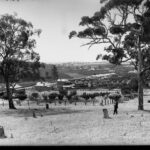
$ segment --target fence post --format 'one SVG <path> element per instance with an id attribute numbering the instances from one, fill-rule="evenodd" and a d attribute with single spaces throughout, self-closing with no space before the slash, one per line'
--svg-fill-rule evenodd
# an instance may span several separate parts
<path id="1" fill-rule="evenodd" d="M 6 138 L 6 137 L 3 126 L 0 126 L 0 138 Z"/>
<path id="2" fill-rule="evenodd" d="M 65 105 L 66 107 L 66 102 L 67 102 L 65 99 Z"/>
<path id="3" fill-rule="evenodd" d="M 29 104 L 30 99 L 29 97 L 27 103 L 28 101 L 28 107 L 30 110 L 30 102 Z"/>
<path id="4" fill-rule="evenodd" d="M 105 105 L 107 105 L 106 100 L 105 98 Z"/>
<path id="5" fill-rule="evenodd" d="M 108 112 L 108 110 L 107 109 L 103 109 L 103 114 L 105 119 L 109 119 L 110 118 Z"/>
<path id="6" fill-rule="evenodd" d="M 49 109 L 49 105 L 50 104 L 46 103 L 46 109 Z"/>
<path id="7" fill-rule="evenodd" d="M 75 101 L 75 107 L 77 104 L 75 99 Z"/>

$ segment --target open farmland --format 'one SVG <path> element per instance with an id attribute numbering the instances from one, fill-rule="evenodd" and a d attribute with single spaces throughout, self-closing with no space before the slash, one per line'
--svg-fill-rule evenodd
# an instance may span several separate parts
<path id="1" fill-rule="evenodd" d="M 21 106 L 16 105 L 17 110 L 9 110 L 8 107 L 7 102 L 5 102 L 5 106 L 1 101 L 0 108 L 0 125 L 4 127 L 7 138 L 0 139 L 0 145 L 64 145 L 112 145 L 117 144 L 122 145 L 127 144 L 149 144 L 150 134 L 149 135 L 150 123 L 149 117 L 150 109 L 150 103 L 146 103 L 150 98 L 148 91 L 146 91 L 144 98 L 145 107 L 145 111 L 137 111 L 137 107 L 138 103 L 137 98 L 119 104 L 119 115 L 113 115 L 113 104 L 109 105 L 101 106 L 98 103 L 93 106 L 90 102 L 86 106 L 82 103 L 78 103 L 76 106 L 73 104 L 67 104 L 66 106 L 63 104 L 58 104 L 55 106 L 54 104 L 50 104 L 50 109 L 46 110 L 45 107 L 45 103 L 41 103 L 38 105 L 34 102 L 30 102 L 30 110 L 26 101 L 22 102 Z M 102 109 L 107 107 L 111 119 L 104 119 Z M 36 118 L 33 117 L 33 111 L 35 112 Z"/>

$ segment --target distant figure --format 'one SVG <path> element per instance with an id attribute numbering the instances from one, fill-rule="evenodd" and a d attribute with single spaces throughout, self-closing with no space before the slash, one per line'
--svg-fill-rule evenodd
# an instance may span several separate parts
<path id="1" fill-rule="evenodd" d="M 117 111 L 118 107 L 118 101 L 115 101 L 114 104 L 114 114 L 118 114 L 118 109 Z"/>

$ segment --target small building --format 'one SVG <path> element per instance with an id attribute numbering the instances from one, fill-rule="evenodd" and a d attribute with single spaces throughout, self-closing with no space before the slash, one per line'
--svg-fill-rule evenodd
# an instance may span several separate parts
<path id="1" fill-rule="evenodd" d="M 72 85 L 72 81 L 71 83 L 68 79 L 58 79 L 57 82 L 57 88 L 64 87 L 66 86 L 67 89 L 67 85 L 68 86 Z"/>

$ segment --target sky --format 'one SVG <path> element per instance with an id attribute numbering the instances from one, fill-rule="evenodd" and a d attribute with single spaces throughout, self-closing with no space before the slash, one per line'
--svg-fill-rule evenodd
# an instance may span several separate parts
<path id="1" fill-rule="evenodd" d="M 16 0 L 0 0 L 0 15 L 7 13 L 10 14 L 14 14 L 14 12 L 18 14 L 18 16 L 28 21 L 32 22 L 34 28 L 38 29 L 42 29 L 42 32 L 40 36 L 37 40 L 37 45 L 34 50 L 40 54 L 40 58 L 41 62 L 51 63 L 62 62 L 95 62 L 97 54 L 101 53 L 103 50 L 103 46 L 99 45 L 95 46 L 88 50 L 87 46 L 80 46 L 88 41 L 75 38 L 71 39 L 68 38 L 69 33 L 73 30 L 77 30 L 78 31 L 83 29 L 79 24 L 82 16 L 91 16 L 100 9 L 100 5 L 99 0 L 19 0 L 19 2 Z"/>

